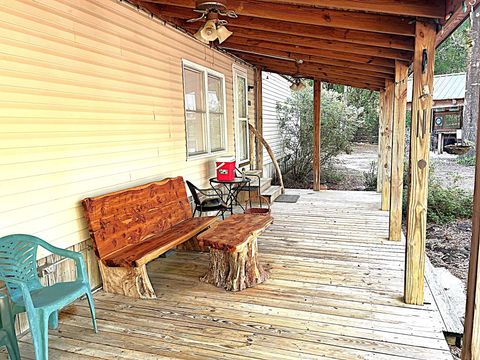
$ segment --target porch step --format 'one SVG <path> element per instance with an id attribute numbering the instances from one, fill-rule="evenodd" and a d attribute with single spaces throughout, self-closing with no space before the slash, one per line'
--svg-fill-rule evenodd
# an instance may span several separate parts
<path id="1" fill-rule="evenodd" d="M 281 187 L 279 186 L 270 186 L 269 188 L 264 191 L 261 192 L 261 195 L 266 198 L 267 198 L 270 204 L 272 204 L 278 196 L 282 195 L 281 194 Z"/>

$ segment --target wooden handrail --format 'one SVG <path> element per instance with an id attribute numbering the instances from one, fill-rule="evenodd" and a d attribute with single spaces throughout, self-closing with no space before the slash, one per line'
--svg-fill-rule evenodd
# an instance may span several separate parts
<path id="1" fill-rule="evenodd" d="M 281 188 L 281 192 L 283 195 L 285 191 L 282 174 L 280 168 L 273 151 L 269 145 L 263 137 L 255 128 L 252 124 L 249 123 L 249 131 L 253 133 L 256 138 L 262 143 L 270 157 L 273 163 L 278 174 Z"/>

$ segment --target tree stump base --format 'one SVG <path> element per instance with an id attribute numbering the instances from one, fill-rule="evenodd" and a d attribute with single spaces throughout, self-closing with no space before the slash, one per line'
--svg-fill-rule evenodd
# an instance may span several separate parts
<path id="1" fill-rule="evenodd" d="M 240 291 L 250 287 L 253 287 L 265 281 L 268 277 L 269 273 L 259 262 L 258 258 L 257 239 L 255 238 L 247 242 L 240 248 L 235 251 L 229 251 L 213 249 L 210 250 L 210 260 L 209 271 L 200 280 L 224 289 L 228 291 Z"/>
<path id="2" fill-rule="evenodd" d="M 103 283 L 103 290 L 108 293 L 118 294 L 130 297 L 144 299 L 155 299 L 156 295 L 150 280 L 146 268 L 146 264 L 139 267 L 109 267 L 103 264 L 103 261 L 98 261 Z"/>
<path id="3" fill-rule="evenodd" d="M 200 280 L 224 289 L 228 291 L 240 291 L 249 287 L 253 287 L 265 281 L 268 277 L 268 271 L 259 262 L 258 255 L 257 238 L 261 231 L 271 224 L 274 219 L 270 216 L 263 216 L 247 214 L 241 215 L 233 215 L 221 222 L 215 224 L 208 230 L 198 236 L 199 240 L 210 247 L 210 262 L 208 272 Z"/>

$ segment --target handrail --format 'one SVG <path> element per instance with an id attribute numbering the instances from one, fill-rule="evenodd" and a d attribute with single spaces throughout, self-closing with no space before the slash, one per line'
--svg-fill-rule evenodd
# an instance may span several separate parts
<path id="1" fill-rule="evenodd" d="M 278 174 L 281 188 L 281 193 L 284 194 L 285 190 L 284 186 L 283 179 L 279 164 L 278 163 L 274 154 L 274 153 L 269 145 L 263 137 L 252 124 L 249 123 L 249 129 L 262 144 L 264 146 L 272 161 Z"/>

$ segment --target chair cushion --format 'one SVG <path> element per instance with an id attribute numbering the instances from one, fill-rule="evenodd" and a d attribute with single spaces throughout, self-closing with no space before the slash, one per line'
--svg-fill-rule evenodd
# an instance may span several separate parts
<path id="1" fill-rule="evenodd" d="M 106 266 L 115 267 L 133 267 L 143 265 L 156 258 L 165 252 L 195 236 L 219 219 L 215 217 L 199 217 L 185 220 L 172 227 L 168 230 L 149 240 L 134 244 L 124 248 L 102 259 Z"/>
<path id="2" fill-rule="evenodd" d="M 35 308 L 46 307 L 51 307 L 60 308 L 69 303 L 75 300 L 82 295 L 85 294 L 85 284 L 79 281 L 73 281 L 69 282 L 62 282 L 49 286 L 34 290 L 30 292 L 32 299 Z M 23 297 L 14 301 L 14 313 L 24 312 L 24 304 Z M 58 301 L 63 298 L 65 302 Z"/>

